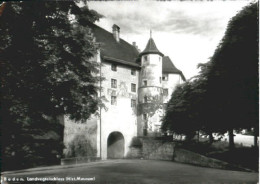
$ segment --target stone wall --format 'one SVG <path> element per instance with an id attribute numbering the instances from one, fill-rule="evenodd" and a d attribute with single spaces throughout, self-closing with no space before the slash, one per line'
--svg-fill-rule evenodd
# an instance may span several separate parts
<path id="1" fill-rule="evenodd" d="M 129 151 L 127 154 L 126 158 L 137 159 L 141 159 L 142 157 L 142 147 L 131 147 L 130 146 Z"/>
<path id="2" fill-rule="evenodd" d="M 169 160 L 169 161 L 173 160 L 174 147 L 174 143 L 172 142 L 165 142 L 161 140 L 149 140 L 144 139 L 143 142 L 143 146 L 142 148 L 143 152 L 143 157 L 144 159 L 161 160 Z"/>
<path id="3" fill-rule="evenodd" d="M 208 157 L 183 149 L 179 148 L 175 148 L 174 155 L 174 161 L 184 163 L 201 166 L 204 167 L 208 167 L 222 169 L 226 169 L 239 170 L 248 171 L 248 169 L 243 168 L 233 165 L 230 164 L 226 162 Z"/>
<path id="4" fill-rule="evenodd" d="M 215 168 L 222 169 L 241 170 L 242 171 L 249 171 L 251 170 L 234 165 L 232 165 L 226 162 L 208 157 L 198 154 L 194 152 L 179 148 L 175 145 L 177 144 L 173 142 L 166 142 L 162 140 L 158 140 L 150 138 L 144 137 L 146 138 L 140 138 L 138 139 L 142 142 L 141 146 L 132 146 L 127 156 L 127 158 L 135 159 L 138 158 L 154 160 L 162 160 L 178 162 L 182 163 L 195 165 L 205 167 Z"/>

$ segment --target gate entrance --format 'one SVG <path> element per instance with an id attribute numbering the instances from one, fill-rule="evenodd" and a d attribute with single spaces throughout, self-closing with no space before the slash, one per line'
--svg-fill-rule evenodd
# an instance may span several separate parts
<path id="1" fill-rule="evenodd" d="M 119 159 L 124 157 L 124 146 L 125 142 L 122 133 L 118 132 L 113 132 L 108 136 L 107 143 L 107 158 L 110 159 Z"/>

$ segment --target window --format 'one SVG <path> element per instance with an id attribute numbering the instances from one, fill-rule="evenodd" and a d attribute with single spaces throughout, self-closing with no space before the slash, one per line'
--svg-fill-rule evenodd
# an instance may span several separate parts
<path id="1" fill-rule="evenodd" d="M 148 56 L 144 56 L 144 61 L 148 61 Z"/>
<path id="2" fill-rule="evenodd" d="M 131 107 L 136 107 L 136 100 L 135 99 L 131 99 Z"/>
<path id="3" fill-rule="evenodd" d="M 163 78 L 159 77 L 159 81 L 161 84 L 162 79 Z"/>
<path id="4" fill-rule="evenodd" d="M 117 71 L 117 65 L 116 64 L 112 64 L 111 67 L 112 72 L 113 71 Z"/>
<path id="5" fill-rule="evenodd" d="M 143 120 L 147 120 L 147 114 L 143 114 Z"/>
<path id="6" fill-rule="evenodd" d="M 146 96 L 144 96 L 144 103 L 147 103 L 148 99 L 148 97 Z"/>
<path id="7" fill-rule="evenodd" d="M 168 89 L 166 88 L 167 89 L 163 89 L 163 94 L 164 96 L 168 96 Z"/>
<path id="8" fill-rule="evenodd" d="M 164 81 L 168 81 L 168 74 L 163 74 L 162 79 Z"/>
<path id="9" fill-rule="evenodd" d="M 117 97 L 115 96 L 111 96 L 111 105 L 116 105 L 117 103 Z"/>
<path id="10" fill-rule="evenodd" d="M 136 70 L 135 69 L 131 69 L 131 75 L 135 75 L 134 76 L 136 75 Z"/>
<path id="11" fill-rule="evenodd" d="M 144 80 L 143 83 L 144 86 L 147 86 L 147 80 Z"/>
<path id="12" fill-rule="evenodd" d="M 132 82 L 131 87 L 131 92 L 136 92 L 136 84 L 133 84 Z"/>
<path id="13" fill-rule="evenodd" d="M 111 79 L 111 88 L 117 88 L 117 80 L 115 79 Z"/>

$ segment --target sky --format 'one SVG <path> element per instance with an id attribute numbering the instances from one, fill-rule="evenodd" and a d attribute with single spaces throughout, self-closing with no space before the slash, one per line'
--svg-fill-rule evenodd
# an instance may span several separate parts
<path id="1" fill-rule="evenodd" d="M 248 5 L 250 1 L 243 0 L 239 1 L 168 1 L 166 2 L 154 1 L 92 1 L 88 2 L 88 6 L 104 16 L 96 24 L 110 32 L 112 32 L 112 25 L 115 24 L 120 27 L 120 37 L 130 43 L 135 42 L 140 50 L 143 51 L 150 37 L 150 30 L 152 30 L 152 35 L 157 47 L 165 56 L 169 56 L 176 67 L 183 72 L 184 76 L 188 79 L 198 74 L 199 70 L 197 67 L 198 64 L 208 62 L 210 58 L 213 54 L 224 34 L 229 20 L 239 12 L 244 6 Z"/>

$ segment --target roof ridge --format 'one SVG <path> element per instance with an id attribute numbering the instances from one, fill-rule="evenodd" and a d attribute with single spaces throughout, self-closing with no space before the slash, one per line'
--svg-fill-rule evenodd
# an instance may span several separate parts
<path id="1" fill-rule="evenodd" d="M 110 34 L 113 36 L 113 33 L 112 33 L 105 29 L 99 26 L 94 23 L 91 22 L 89 23 L 97 27 Z M 139 52 L 136 48 L 136 47 L 131 44 L 123 39 L 122 38 L 118 38 L 121 39 L 119 40 L 125 42 L 127 44 L 132 47 L 139 53 Z M 90 28 L 91 30 L 91 27 Z M 120 42 L 119 41 L 119 43 L 120 43 Z"/>

